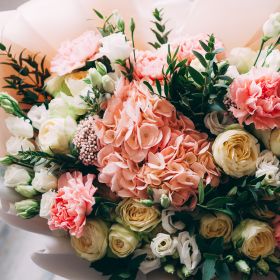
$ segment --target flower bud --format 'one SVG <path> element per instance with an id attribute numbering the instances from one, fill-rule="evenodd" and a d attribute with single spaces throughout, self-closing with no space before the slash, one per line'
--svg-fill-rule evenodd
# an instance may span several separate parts
<path id="1" fill-rule="evenodd" d="M 34 186 L 28 185 L 17 185 L 15 189 L 18 193 L 24 197 L 29 198 L 31 198 L 37 195 L 39 193 L 32 187 Z"/>
<path id="2" fill-rule="evenodd" d="M 269 256 L 265 259 L 271 263 L 275 264 L 280 265 L 280 259 L 274 255 L 271 255 Z"/>
<path id="3" fill-rule="evenodd" d="M 270 269 L 270 268 L 268 264 L 265 260 L 261 259 L 262 260 L 258 261 L 256 265 L 259 270 L 262 274 L 267 275 Z"/>
<path id="4" fill-rule="evenodd" d="M 146 206 L 150 207 L 154 205 L 154 202 L 152 200 L 148 199 L 144 199 L 140 200 L 140 202 L 141 203 Z"/>
<path id="5" fill-rule="evenodd" d="M 242 260 L 240 260 L 236 262 L 235 265 L 238 271 L 243 273 L 246 274 L 250 274 L 251 270 L 251 269 L 248 265 L 246 261 Z"/>
<path id="6" fill-rule="evenodd" d="M 168 264 L 164 266 L 164 270 L 168 273 L 170 274 L 174 274 L 175 270 L 175 269 L 174 265 L 170 264 Z"/>
<path id="7" fill-rule="evenodd" d="M 234 262 L 234 257 L 232 255 L 228 255 L 225 257 L 225 261 L 228 263 L 230 263 Z"/>
<path id="8" fill-rule="evenodd" d="M 276 12 L 278 13 L 271 14 L 268 20 L 264 23 L 263 27 L 263 31 L 265 39 L 266 40 L 270 38 L 274 38 L 278 36 L 279 36 L 280 32 L 280 12 Z"/>
<path id="9" fill-rule="evenodd" d="M 234 187 L 229 191 L 227 195 L 230 196 L 235 196 L 237 192 L 238 188 L 236 186 Z"/>
<path id="10" fill-rule="evenodd" d="M 26 199 L 15 203 L 15 207 L 17 215 L 24 219 L 29 219 L 39 214 L 40 206 L 39 202 L 37 200 L 31 199 Z"/>
<path id="11" fill-rule="evenodd" d="M 115 81 L 108 75 L 106 75 L 102 77 L 102 85 L 104 90 L 109 93 L 113 93 L 115 89 Z"/>
<path id="12" fill-rule="evenodd" d="M 8 114 L 12 114 L 15 115 L 16 111 L 21 112 L 21 108 L 20 110 L 17 100 L 12 97 L 9 94 L 2 92 L 0 94 L 0 107 L 2 107 Z"/>
<path id="13" fill-rule="evenodd" d="M 188 270 L 188 268 L 184 265 L 182 268 L 182 272 L 185 277 L 187 278 L 191 276 L 192 274 L 192 272 Z"/>
<path id="14" fill-rule="evenodd" d="M 0 164 L 5 165 L 11 165 L 13 163 L 13 159 L 12 161 L 11 157 L 7 156 L 0 158 Z"/>
<path id="15" fill-rule="evenodd" d="M 106 66 L 102 63 L 98 61 L 96 61 L 95 64 L 96 69 L 99 73 L 99 74 L 103 76 L 107 74 L 107 70 Z"/>
<path id="16" fill-rule="evenodd" d="M 88 74 L 86 78 L 90 80 L 93 86 L 99 89 L 101 89 L 102 85 L 102 77 L 98 71 L 94 68 L 90 68 L 92 69 L 89 69 Z"/>
<path id="17" fill-rule="evenodd" d="M 160 203 L 163 208 L 168 208 L 170 206 L 171 202 L 169 198 L 166 194 L 162 194 L 160 198 Z"/>

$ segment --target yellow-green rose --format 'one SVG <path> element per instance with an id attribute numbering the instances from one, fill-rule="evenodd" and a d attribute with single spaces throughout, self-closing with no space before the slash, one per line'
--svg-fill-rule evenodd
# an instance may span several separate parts
<path id="1" fill-rule="evenodd" d="M 214 143 L 212 148 L 213 150 L 213 155 L 216 162 L 224 171 L 227 174 L 233 177 L 239 178 L 247 175 L 251 175 L 255 173 L 256 167 L 256 161 L 258 157 L 260 150 L 258 142 L 256 138 L 247 132 L 243 130 L 239 129 L 232 129 L 219 134 Z"/>
<path id="2" fill-rule="evenodd" d="M 200 233 L 203 237 L 207 239 L 219 237 L 224 237 L 224 242 L 227 243 L 231 240 L 232 230 L 233 232 L 233 226 L 232 221 L 229 216 L 226 215 L 221 213 L 217 213 L 213 214 L 208 214 L 202 217 L 201 221 L 200 222 Z"/>
<path id="3" fill-rule="evenodd" d="M 109 234 L 109 246 L 113 253 L 117 256 L 121 258 L 123 258 L 133 253 L 137 246 L 139 241 L 135 233 L 127 229 L 123 226 L 119 224 L 113 224 L 111 228 Z"/>
<path id="4" fill-rule="evenodd" d="M 108 245 L 108 233 L 109 231 L 107 225 L 103 221 L 99 219 L 93 220 L 88 220 L 84 228 L 83 235 L 79 238 L 72 236 L 71 239 L 71 244 L 79 256 L 91 262 L 96 261 L 104 257 L 106 253 Z"/>
<path id="5" fill-rule="evenodd" d="M 144 205 L 137 200 L 131 199 L 126 199 L 121 202 L 116 209 L 116 213 L 123 224 L 128 227 L 132 230 L 137 232 L 150 231 L 154 228 L 160 223 L 161 219 L 161 215 L 159 211 L 154 207 L 149 207 Z"/>
<path id="6" fill-rule="evenodd" d="M 249 258 L 254 260 L 260 257 L 266 257 L 274 253 L 275 245 L 275 240 L 273 230 L 267 223 L 255 220 L 250 219 L 246 219 L 239 224 L 234 231 L 232 236 L 232 240 L 235 247 L 242 253 Z"/>

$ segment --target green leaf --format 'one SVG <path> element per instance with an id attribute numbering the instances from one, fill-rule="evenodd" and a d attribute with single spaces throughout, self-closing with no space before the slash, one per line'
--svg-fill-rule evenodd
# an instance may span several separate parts
<path id="1" fill-rule="evenodd" d="M 162 95 L 162 88 L 160 83 L 159 80 L 155 80 L 156 84 L 157 90 L 160 96 Z"/>
<path id="2" fill-rule="evenodd" d="M 207 44 L 200 40 L 199 41 L 199 42 L 202 48 L 207 52 L 211 51 L 210 50 L 210 49 Z"/>
<path id="3" fill-rule="evenodd" d="M 219 238 L 214 238 L 209 247 L 209 253 L 217 255 L 222 254 L 224 250 L 224 238 L 222 237 L 217 237 Z"/>
<path id="4" fill-rule="evenodd" d="M 145 84 L 152 94 L 153 92 L 154 94 L 154 90 L 152 86 L 148 81 L 144 81 L 143 83 Z"/>
<path id="5" fill-rule="evenodd" d="M 193 79 L 198 85 L 202 86 L 204 83 L 204 79 L 200 72 L 199 72 L 195 69 L 193 67 L 189 66 L 188 69 L 189 73 Z"/>
<path id="6" fill-rule="evenodd" d="M 101 19 L 104 19 L 104 17 L 100 12 L 95 9 L 93 9 L 93 10 L 97 16 Z"/>
<path id="7" fill-rule="evenodd" d="M 0 49 L 1 51 L 5 51 L 6 50 L 6 46 L 2 43 L 0 43 Z"/>
<path id="8" fill-rule="evenodd" d="M 211 280 L 213 279 L 215 275 L 215 270 L 216 258 L 214 257 L 209 257 L 207 258 L 206 258 L 203 264 L 202 271 L 202 280 Z"/>
<path id="9" fill-rule="evenodd" d="M 222 207 L 228 203 L 232 202 L 234 200 L 230 197 L 216 197 L 211 200 L 206 204 L 207 208 L 218 208 Z"/>
<path id="10" fill-rule="evenodd" d="M 205 196 L 204 189 L 203 180 L 200 180 L 198 187 L 199 197 L 199 204 L 203 204 Z"/>
<path id="11" fill-rule="evenodd" d="M 221 261 L 217 261 L 216 264 L 215 268 L 216 272 L 216 274 L 219 280 L 231 280 L 230 269 L 229 271 L 228 265 L 224 262 Z"/>
<path id="12" fill-rule="evenodd" d="M 201 64 L 206 68 L 207 68 L 207 63 L 205 59 L 202 54 L 194 50 L 193 49 L 193 54 L 197 57 Z"/>

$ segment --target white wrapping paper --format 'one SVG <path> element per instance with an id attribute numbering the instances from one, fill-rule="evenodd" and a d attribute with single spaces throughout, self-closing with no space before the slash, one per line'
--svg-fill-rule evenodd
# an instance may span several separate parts
<path id="1" fill-rule="evenodd" d="M 99 22 L 92 10 L 92 7 L 108 15 L 112 10 L 117 9 L 124 16 L 127 26 L 131 17 L 134 17 L 136 24 L 136 44 L 138 48 L 148 48 L 147 42 L 153 40 L 152 34 L 149 30 L 151 17 L 151 12 L 155 7 L 164 8 L 165 16 L 168 20 L 168 26 L 172 29 L 171 38 L 195 34 L 200 32 L 213 33 L 223 41 L 227 49 L 237 46 L 257 46 L 257 42 L 261 35 L 261 26 L 270 13 L 280 10 L 280 0 L 154 0 L 32 0 L 15 10 L 0 13 L 0 27 L 1 41 L 7 44 L 12 43 L 16 52 L 24 48 L 34 53 L 39 52 L 46 54 L 51 58 L 62 41 L 73 38 L 84 31 L 97 26 Z M 98 273 L 89 268 L 89 263 L 75 256 L 68 239 L 64 237 L 53 237 L 47 226 L 46 220 L 38 218 L 27 221 L 15 216 L 12 203 L 20 199 L 13 190 L 5 188 L 0 182 L 0 198 L 1 202 L 0 217 L 8 223 L 19 228 L 33 232 L 42 234 L 42 250 L 33 254 L 32 258 L 34 262 L 43 268 L 66 278 L 83 280 L 92 279 L 103 279 Z M 4 144 L 8 134 L 3 121 L 5 115 L 1 109 L 0 114 L 0 155 L 4 154 Z M 7 68 L 0 66 L 0 86 L 3 85 L 2 77 L 7 73 Z M 159 272 L 153 272 L 148 279 L 162 279 L 163 275 Z M 142 274 L 138 279 L 145 278 Z M 165 274 L 164 279 L 169 279 Z M 276 279 L 271 276 L 269 279 Z"/>

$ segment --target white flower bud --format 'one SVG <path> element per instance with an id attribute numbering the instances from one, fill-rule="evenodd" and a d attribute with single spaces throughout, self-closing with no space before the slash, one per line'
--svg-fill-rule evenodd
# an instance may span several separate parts
<path id="1" fill-rule="evenodd" d="M 50 173 L 48 169 L 44 168 L 43 168 L 39 170 L 41 171 L 35 173 L 35 176 L 33 180 L 32 181 L 32 185 L 36 191 L 37 190 L 39 192 L 44 193 L 52 189 L 56 189 L 57 187 L 57 178 L 51 173 Z"/>
<path id="2" fill-rule="evenodd" d="M 26 200 L 25 200 L 18 202 L 15 203 L 15 208 L 18 216 L 19 216 L 24 219 L 29 219 L 35 216 L 39 213 L 39 202 L 33 199 L 28 199 Z"/>
<path id="3" fill-rule="evenodd" d="M 28 138 L 33 138 L 33 128 L 29 121 L 30 120 L 24 120 L 23 118 L 19 118 L 14 116 L 9 116 L 5 121 L 6 125 L 8 129 L 14 136 Z"/>
<path id="4" fill-rule="evenodd" d="M 265 37 L 270 38 L 274 38 L 278 36 L 279 36 L 280 32 L 280 12 L 278 12 L 270 15 L 268 20 L 264 23 L 263 28 L 263 32 Z"/>
<path id="5" fill-rule="evenodd" d="M 8 166 L 5 172 L 4 177 L 4 185 L 8 187 L 15 187 L 19 185 L 27 185 L 30 183 L 31 179 L 29 172 L 24 168 L 18 165 L 14 164 L 9 166 Z"/>
<path id="6" fill-rule="evenodd" d="M 102 77 L 102 85 L 104 90 L 109 93 L 113 93 L 115 89 L 115 81 L 108 75 L 106 75 Z"/>
<path id="7" fill-rule="evenodd" d="M 17 192 L 24 197 L 29 198 L 31 198 L 37 195 L 38 194 L 36 190 L 32 187 L 34 186 L 28 185 L 18 185 L 17 187 L 16 185 L 15 191 Z"/>

